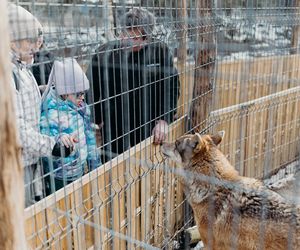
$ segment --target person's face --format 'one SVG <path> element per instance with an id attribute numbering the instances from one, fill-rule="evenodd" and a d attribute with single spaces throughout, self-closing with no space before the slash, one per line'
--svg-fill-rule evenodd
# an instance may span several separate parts
<path id="1" fill-rule="evenodd" d="M 24 39 L 19 41 L 15 41 L 11 43 L 11 47 L 14 52 L 16 53 L 20 60 L 25 62 L 29 64 L 33 63 L 34 54 L 39 50 L 43 42 L 43 38 L 41 35 L 39 38 L 35 39 Z"/>
<path id="2" fill-rule="evenodd" d="M 81 106 L 81 105 L 84 100 L 85 92 L 78 92 L 80 93 L 70 94 L 66 95 L 65 98 L 73 103 L 77 106 Z"/>
<path id="3" fill-rule="evenodd" d="M 144 35 L 141 31 L 141 29 L 137 27 L 135 27 L 127 29 L 127 35 L 130 40 L 131 40 L 132 44 L 132 50 L 135 51 L 139 51 L 142 47 L 145 42 L 146 38 L 147 39 L 146 35 Z"/>

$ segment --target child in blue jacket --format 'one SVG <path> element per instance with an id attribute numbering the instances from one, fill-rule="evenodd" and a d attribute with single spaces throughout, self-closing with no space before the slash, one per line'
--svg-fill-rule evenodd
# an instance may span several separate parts
<path id="1" fill-rule="evenodd" d="M 61 61 L 55 61 L 52 68 L 49 78 L 48 85 L 51 86 L 49 91 L 42 104 L 42 110 L 40 123 L 41 133 L 51 136 L 64 135 L 71 135 L 76 138 L 77 142 L 71 154 L 66 158 L 61 157 L 43 158 L 43 163 L 46 179 L 45 177 L 46 193 L 47 195 L 61 188 L 77 179 L 83 175 L 86 165 L 90 171 L 98 167 L 101 163 L 100 157 L 97 148 L 95 136 L 90 117 L 91 114 L 90 109 L 84 101 L 85 91 L 89 90 L 89 81 L 76 60 L 68 58 Z"/>

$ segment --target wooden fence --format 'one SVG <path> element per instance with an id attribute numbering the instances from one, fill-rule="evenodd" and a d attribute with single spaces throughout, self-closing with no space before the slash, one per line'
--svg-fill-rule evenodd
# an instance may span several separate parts
<path id="1" fill-rule="evenodd" d="M 25 210 L 26 222 L 26 234 L 29 245 L 34 249 L 142 249 L 144 245 L 160 247 L 172 243 L 172 237 L 183 227 L 183 209 L 184 199 L 182 189 L 175 177 L 163 168 L 162 159 L 158 148 L 151 144 L 151 137 L 135 147 L 59 191 Z M 247 61 L 240 61 L 232 63 L 225 62 L 218 64 L 217 79 L 215 90 L 215 104 L 218 110 L 211 113 L 208 120 L 212 131 L 225 130 L 225 139 L 221 146 L 222 150 L 242 174 L 249 176 L 260 176 L 265 172 L 293 161 L 298 157 L 299 149 L 300 119 L 298 113 L 300 109 L 300 87 L 296 87 L 300 78 L 299 71 L 299 55 L 280 58 L 263 58 Z M 186 114 L 192 98 L 191 92 L 193 79 L 192 70 L 185 69 L 187 72 L 182 85 L 182 96 L 179 102 L 180 111 Z M 184 115 L 173 124 L 169 137 L 171 141 L 187 131 Z"/>
<path id="2" fill-rule="evenodd" d="M 212 112 L 210 116 L 210 120 L 213 130 L 225 130 L 225 139 L 221 147 L 223 152 L 228 155 L 230 162 L 235 165 L 241 174 L 248 176 L 262 176 L 267 173 L 284 165 L 292 162 L 299 158 L 300 132 L 300 86 L 299 86 L 247 102 L 232 106 Z"/>
<path id="3" fill-rule="evenodd" d="M 252 100 L 294 87 L 299 86 L 300 78 L 300 55 L 289 55 L 287 56 L 282 56 L 266 57 L 243 60 L 237 60 L 233 62 L 222 62 L 217 65 L 217 70 L 215 92 L 214 98 L 215 100 L 215 110 L 227 107 Z"/>
<path id="4" fill-rule="evenodd" d="M 162 158 L 158 147 L 153 146 L 150 142 L 153 138 L 149 138 L 132 149 L 87 175 L 25 210 L 26 222 L 26 236 L 31 247 L 35 249 L 127 249 L 143 249 L 129 239 L 134 240 L 159 247 L 167 242 L 182 225 L 183 221 L 183 192 L 176 178 L 168 171 L 163 170 Z M 184 117 L 174 124 L 170 132 L 170 138 L 175 138 L 184 133 Z M 114 232 L 122 234 L 114 236 Z M 127 242 L 124 237 L 129 237 Z"/>

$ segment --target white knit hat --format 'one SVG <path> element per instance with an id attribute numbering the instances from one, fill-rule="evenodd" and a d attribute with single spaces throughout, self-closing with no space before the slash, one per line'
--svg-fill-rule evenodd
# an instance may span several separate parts
<path id="1" fill-rule="evenodd" d="M 15 41 L 30 38 L 37 38 L 43 34 L 42 30 L 42 26 L 40 22 L 32 14 L 22 7 L 11 3 L 8 6 L 9 25 L 10 33 L 10 39 L 11 41 Z"/>
<path id="2" fill-rule="evenodd" d="M 61 61 L 55 60 L 49 77 L 48 84 L 54 84 L 56 91 L 58 95 L 72 94 L 85 91 L 90 88 L 89 81 L 86 76 L 82 69 L 75 59 L 70 58 L 66 58 Z"/>

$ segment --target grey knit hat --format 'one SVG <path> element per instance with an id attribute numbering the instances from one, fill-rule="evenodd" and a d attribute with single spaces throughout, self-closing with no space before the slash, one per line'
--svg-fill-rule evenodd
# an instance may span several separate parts
<path id="1" fill-rule="evenodd" d="M 11 3 L 8 6 L 9 27 L 10 31 L 10 40 L 13 41 L 21 40 L 31 38 L 37 38 L 43 34 L 43 31 L 41 23 L 32 14 L 22 7 Z"/>
<path id="2" fill-rule="evenodd" d="M 143 8 L 134 8 L 123 14 L 125 15 L 121 18 L 120 23 L 122 27 L 123 31 L 131 27 L 136 27 L 141 29 L 144 34 L 145 35 L 150 36 L 152 33 L 156 22 L 155 18 L 153 14 L 147 10 Z"/>
<path id="3" fill-rule="evenodd" d="M 66 58 L 61 61 L 54 61 L 51 72 L 49 77 L 48 84 L 52 84 L 55 86 L 57 94 L 59 95 L 72 94 L 85 91 L 90 88 L 89 81 L 86 76 L 82 69 L 75 59 L 70 58 Z"/>

